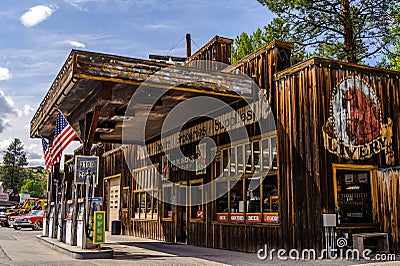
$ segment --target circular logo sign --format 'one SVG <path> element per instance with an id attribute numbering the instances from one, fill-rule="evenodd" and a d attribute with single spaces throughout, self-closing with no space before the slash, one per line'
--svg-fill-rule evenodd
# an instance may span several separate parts
<path id="1" fill-rule="evenodd" d="M 332 116 L 334 124 L 334 133 L 339 141 L 348 145 L 362 145 L 370 142 L 380 136 L 381 132 L 381 112 L 378 100 L 372 88 L 362 80 L 354 77 L 343 79 L 343 81 L 338 85 L 332 100 Z"/>

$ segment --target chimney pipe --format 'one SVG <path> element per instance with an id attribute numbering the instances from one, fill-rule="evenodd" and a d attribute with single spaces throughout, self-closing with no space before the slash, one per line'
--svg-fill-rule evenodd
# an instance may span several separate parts
<path id="1" fill-rule="evenodd" d="M 186 56 L 188 59 L 191 55 L 191 36 L 188 32 L 186 35 Z"/>

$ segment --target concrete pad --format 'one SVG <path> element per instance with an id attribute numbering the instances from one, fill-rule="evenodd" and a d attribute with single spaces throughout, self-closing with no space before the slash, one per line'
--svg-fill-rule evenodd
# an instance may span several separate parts
<path id="1" fill-rule="evenodd" d="M 69 245 L 52 238 L 41 236 L 36 236 L 36 240 L 43 244 L 48 246 L 60 252 L 76 259 L 108 259 L 113 258 L 113 254 L 114 252 L 112 248 L 106 247 L 102 248 L 99 250 L 83 250 L 78 247 Z"/>

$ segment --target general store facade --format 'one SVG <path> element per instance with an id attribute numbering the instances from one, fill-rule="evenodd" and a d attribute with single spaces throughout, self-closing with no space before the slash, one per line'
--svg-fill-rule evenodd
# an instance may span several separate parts
<path id="1" fill-rule="evenodd" d="M 321 249 L 325 247 L 322 214 L 337 214 L 337 235 L 342 236 L 363 232 L 388 232 L 391 250 L 399 252 L 400 209 L 398 196 L 400 188 L 399 168 L 400 110 L 399 72 L 390 71 L 318 58 L 313 58 L 293 66 L 290 59 L 292 44 L 274 42 L 230 66 L 230 52 L 232 40 L 217 36 L 198 51 L 184 60 L 193 67 L 202 59 L 229 65 L 222 73 L 244 72 L 261 89 L 263 96 L 249 104 L 231 91 L 203 83 L 175 89 L 165 95 L 158 108 L 154 108 L 147 128 L 150 132 L 144 144 L 123 144 L 122 127 L 117 118 L 124 115 L 130 98 L 146 77 L 159 70 L 171 66 L 161 62 L 147 61 L 79 51 L 73 51 L 34 118 L 32 122 L 31 136 L 45 135 L 53 129 L 49 117 L 54 116 L 54 111 L 48 108 L 52 101 L 57 102 L 67 119 L 80 134 L 84 144 L 75 154 L 100 155 L 100 184 L 96 194 L 103 197 L 103 205 L 110 228 L 112 220 L 121 220 L 124 234 L 171 242 L 178 242 L 209 247 L 254 252 L 266 244 L 272 248 Z M 207 95 L 226 101 L 234 110 L 220 113 L 219 119 L 198 118 L 187 123 L 179 131 L 172 131 L 162 138 L 159 134 L 160 122 L 175 105 L 187 99 Z M 228 130 L 233 134 L 245 127 L 248 138 L 231 140 Z M 71 187 L 72 172 L 65 171 L 65 187 Z M 258 122 L 265 124 L 269 130 L 261 132 Z M 212 139 L 215 145 L 200 141 L 205 137 Z M 217 191 L 228 191 L 211 201 Z M 224 79 L 235 79 L 229 74 L 222 74 Z M 73 189 L 67 190 L 67 198 L 72 197 Z M 261 121 L 255 121 L 255 111 L 261 117 Z M 200 185 L 210 184 L 210 189 L 202 189 Z M 66 163 L 66 169 L 73 164 L 72 160 Z M 162 175 L 162 183 L 156 178 L 157 174 Z M 190 204 L 200 197 L 202 202 Z M 59 96 L 51 96 L 59 89 Z M 166 142 L 171 144 L 166 147 L 160 145 Z M 207 166 L 201 165 L 201 156 Z M 152 163 L 146 160 L 147 152 Z M 207 70 L 214 70 L 211 63 Z M 207 78 L 198 73 L 199 78 Z"/>

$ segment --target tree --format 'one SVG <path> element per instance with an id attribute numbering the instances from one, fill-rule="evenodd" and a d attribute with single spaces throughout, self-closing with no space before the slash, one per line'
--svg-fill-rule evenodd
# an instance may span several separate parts
<path id="1" fill-rule="evenodd" d="M 392 26 L 395 14 L 395 7 L 397 0 L 258 0 L 262 5 L 266 6 L 269 10 L 277 15 L 277 19 L 281 21 L 292 37 L 291 40 L 296 46 L 298 50 L 311 51 L 317 55 L 323 55 L 326 57 L 339 60 L 343 60 L 353 63 L 358 63 L 370 58 L 382 52 L 392 40 L 394 36 L 390 30 Z"/>
<path id="2" fill-rule="evenodd" d="M 19 139 L 15 138 L 9 146 L 5 152 L 3 159 L 3 165 L 2 178 L 7 188 L 16 188 L 18 191 L 26 176 L 26 172 L 24 168 L 28 163 L 27 162 L 26 154 L 23 149 L 23 145 Z"/>
<path id="3" fill-rule="evenodd" d="M 232 64 L 243 58 L 251 53 L 256 51 L 265 45 L 275 40 L 279 40 L 288 42 L 292 42 L 294 40 L 289 31 L 289 28 L 281 18 L 275 18 L 266 26 L 261 29 L 259 28 L 254 32 L 250 35 L 244 32 L 240 35 L 235 38 L 233 47 L 232 52 Z M 304 50 L 299 50 L 294 53 L 293 58 L 294 63 L 302 61 L 304 58 Z"/>
<path id="4" fill-rule="evenodd" d="M 40 198 L 43 197 L 45 185 L 45 183 L 42 183 L 36 180 L 28 178 L 28 179 L 25 180 L 20 190 L 20 193 L 25 193 L 27 190 L 31 197 L 36 197 Z"/>
<path id="5" fill-rule="evenodd" d="M 388 68 L 394 70 L 400 71 L 400 2 L 395 8 L 396 12 L 397 11 L 393 28 L 392 27 L 392 32 L 395 37 L 393 41 L 392 42 L 392 50 L 387 50 L 386 53 L 386 58 L 383 58 L 382 62 L 380 64 L 381 67 Z"/>

